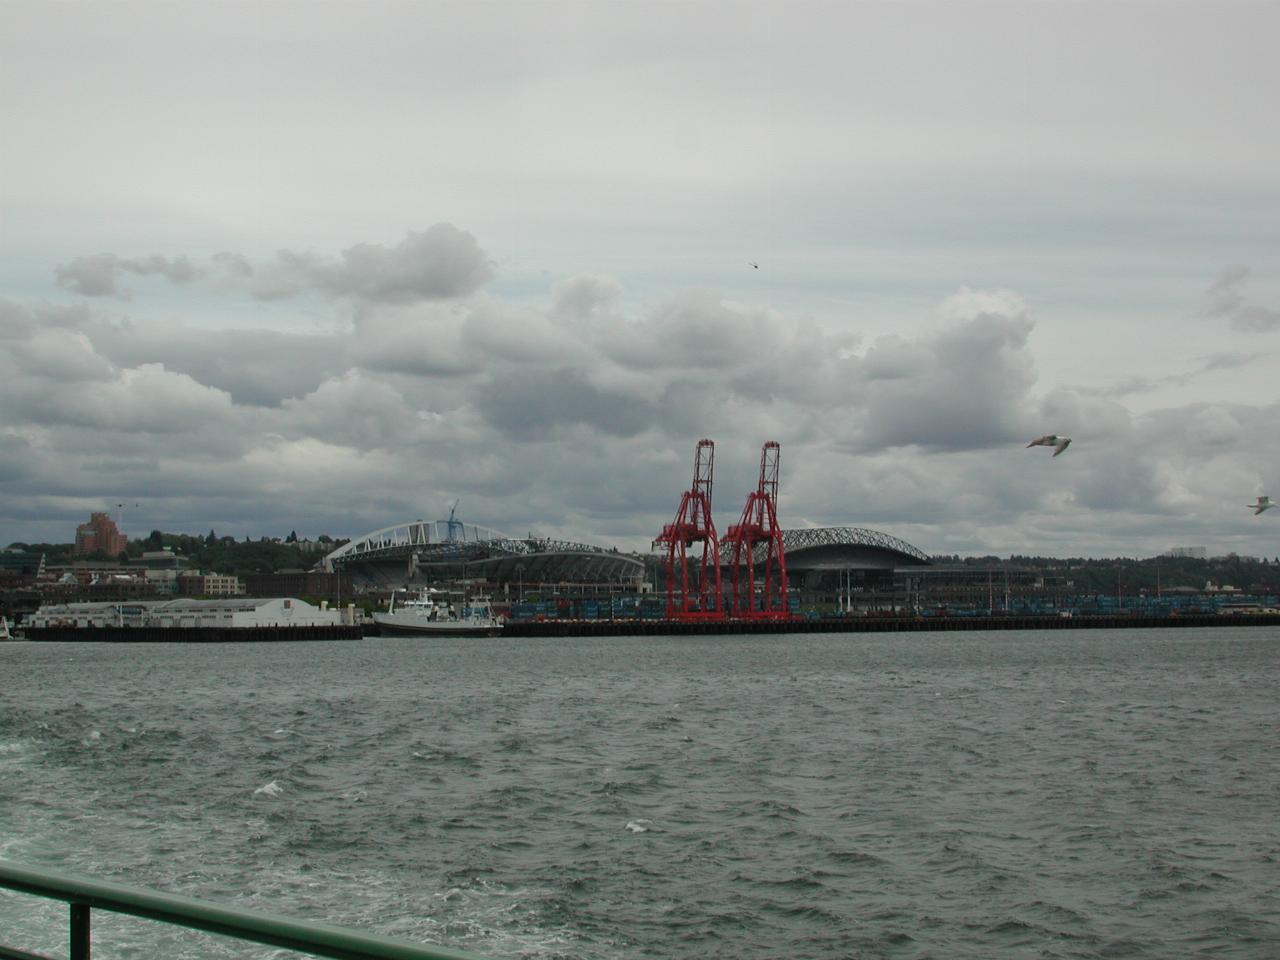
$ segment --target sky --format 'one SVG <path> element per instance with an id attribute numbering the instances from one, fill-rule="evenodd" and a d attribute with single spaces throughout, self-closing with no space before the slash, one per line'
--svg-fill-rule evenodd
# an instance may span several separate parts
<path id="1" fill-rule="evenodd" d="M 861 526 L 899 537 L 930 554 L 1146 557 L 1183 545 L 1264 557 L 1280 555 L 1280 509 L 1255 517 L 1245 504 L 1280 493 L 1280 128 L 1276 121 L 1280 4 L 1230 2 L 559 2 L 169 2 L 0 1 L 0 542 L 70 542 L 91 511 L 109 510 L 132 538 L 162 532 L 353 537 L 410 520 L 457 517 L 495 530 L 646 551 L 691 484 L 696 441 L 715 440 L 714 518 L 721 532 L 740 518 L 766 440 L 781 444 L 778 512 L 782 527 Z M 1047 432 L 1073 438 L 1063 455 L 1026 443 Z"/>

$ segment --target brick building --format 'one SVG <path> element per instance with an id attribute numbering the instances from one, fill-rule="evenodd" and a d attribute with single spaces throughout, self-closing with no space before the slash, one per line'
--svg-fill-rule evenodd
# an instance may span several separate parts
<path id="1" fill-rule="evenodd" d="M 88 522 L 77 527 L 74 553 L 78 556 L 85 556 L 100 551 L 106 555 L 113 557 L 125 552 L 127 545 L 127 538 L 122 534 L 106 512 L 93 512 Z"/>

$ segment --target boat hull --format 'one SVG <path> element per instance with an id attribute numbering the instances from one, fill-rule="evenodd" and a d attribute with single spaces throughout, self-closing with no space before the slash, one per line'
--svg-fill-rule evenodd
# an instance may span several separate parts
<path id="1" fill-rule="evenodd" d="M 408 618 L 402 619 L 392 616 L 375 614 L 373 618 L 378 627 L 379 635 L 385 635 L 459 637 L 493 637 L 502 635 L 503 627 L 501 622 L 484 620 L 412 619 Z"/>

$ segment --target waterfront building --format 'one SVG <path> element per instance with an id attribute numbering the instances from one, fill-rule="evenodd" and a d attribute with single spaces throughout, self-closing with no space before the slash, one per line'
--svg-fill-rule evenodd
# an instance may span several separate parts
<path id="1" fill-rule="evenodd" d="M 342 622 L 342 612 L 312 605 L 295 598 L 248 598 L 205 600 L 181 598 L 172 600 L 125 602 L 82 602 L 44 605 L 27 619 L 27 624 L 33 627 L 72 626 L 80 628 L 103 627 L 220 628 L 247 628 L 293 626 L 336 626 Z"/>

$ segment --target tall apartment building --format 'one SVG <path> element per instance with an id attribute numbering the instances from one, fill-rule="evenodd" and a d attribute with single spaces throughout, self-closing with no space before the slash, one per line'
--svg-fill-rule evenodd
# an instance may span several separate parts
<path id="1" fill-rule="evenodd" d="M 127 539 L 118 529 L 115 523 L 106 512 L 93 512 L 88 522 L 77 527 L 74 554 L 80 556 L 85 556 L 100 550 L 112 558 L 126 551 Z"/>

